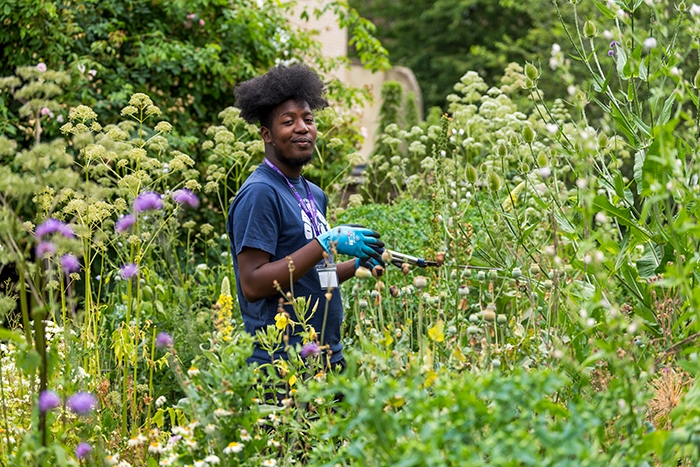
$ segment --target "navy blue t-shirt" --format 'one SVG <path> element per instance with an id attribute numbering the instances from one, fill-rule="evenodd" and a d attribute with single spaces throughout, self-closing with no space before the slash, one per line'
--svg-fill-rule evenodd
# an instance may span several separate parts
<path id="1" fill-rule="evenodd" d="M 231 245 L 236 283 L 240 282 L 237 256 L 245 246 L 270 253 L 272 262 L 286 257 L 315 239 L 316 234 L 308 217 L 289 188 L 284 178 L 266 165 L 261 163 L 245 182 L 234 199 L 228 213 L 227 228 Z M 237 294 L 246 331 L 254 336 L 256 331 L 274 324 L 281 295 L 275 294 L 268 298 L 251 303 L 244 298 L 241 287 L 237 287 Z M 316 311 L 309 322 L 321 338 L 326 300 L 325 291 L 321 289 L 318 274 L 314 268 L 293 284 L 294 297 L 306 297 L 311 311 L 317 302 Z M 342 359 L 342 346 L 340 342 L 340 328 L 343 317 L 343 309 L 339 290 L 335 288 L 329 303 L 323 344 L 328 344 L 332 352 L 331 364 Z M 319 187 L 309 182 L 317 210 L 316 217 L 321 233 L 330 229 L 325 217 L 327 198 Z M 270 355 L 256 344 L 250 363 L 270 363 Z M 309 203 L 305 184 L 300 178 L 289 178 L 304 202 Z M 290 304 L 284 307 L 294 322 L 299 322 Z M 292 347 L 301 342 L 301 337 L 293 335 L 289 342 Z M 275 354 L 275 359 L 287 357 L 282 349 Z M 295 332 L 300 332 L 300 326 L 295 326 Z"/>

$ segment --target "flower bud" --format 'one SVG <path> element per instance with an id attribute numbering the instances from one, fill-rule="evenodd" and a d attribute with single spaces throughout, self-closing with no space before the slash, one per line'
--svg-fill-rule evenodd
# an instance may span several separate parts
<path id="1" fill-rule="evenodd" d="M 542 151 L 538 153 L 537 158 L 537 163 L 539 167 L 547 167 L 549 164 L 547 154 L 543 151 Z"/>
<path id="2" fill-rule="evenodd" d="M 523 128 L 522 133 L 523 139 L 527 144 L 534 142 L 535 138 L 535 133 L 531 126 L 529 125 L 528 125 Z"/>
<path id="3" fill-rule="evenodd" d="M 468 334 L 471 335 L 475 335 L 479 333 L 479 328 L 476 326 L 468 326 L 467 331 Z"/>
<path id="4" fill-rule="evenodd" d="M 532 64 L 528 63 L 525 66 L 525 74 L 527 78 L 533 81 L 533 82 L 538 80 L 539 78 L 539 73 L 538 69 Z"/>
<path id="5" fill-rule="evenodd" d="M 587 20 L 585 24 L 583 29 L 584 33 L 584 37 L 588 38 L 592 38 L 596 36 L 597 34 L 597 28 L 595 24 L 591 21 Z"/>

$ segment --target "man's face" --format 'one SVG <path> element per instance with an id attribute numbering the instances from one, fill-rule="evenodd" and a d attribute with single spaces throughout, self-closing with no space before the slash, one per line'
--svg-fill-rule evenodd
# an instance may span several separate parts
<path id="1" fill-rule="evenodd" d="M 317 132 L 314 117 L 308 104 L 304 101 L 288 100 L 281 104 L 273 110 L 270 121 L 270 127 L 263 127 L 261 131 L 265 143 L 271 146 L 276 159 L 291 168 L 299 168 L 310 162 L 313 156 Z"/>

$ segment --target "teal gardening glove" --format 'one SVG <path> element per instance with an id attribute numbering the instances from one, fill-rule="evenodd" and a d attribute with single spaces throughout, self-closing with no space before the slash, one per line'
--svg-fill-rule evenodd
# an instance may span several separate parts
<path id="1" fill-rule="evenodd" d="M 352 256 L 359 258 L 373 258 L 381 262 L 381 248 L 385 245 L 379 240 L 380 234 L 372 230 L 362 227 L 341 225 L 333 228 L 317 236 L 316 238 L 327 253 L 331 255 L 333 246 L 336 253 Z"/>

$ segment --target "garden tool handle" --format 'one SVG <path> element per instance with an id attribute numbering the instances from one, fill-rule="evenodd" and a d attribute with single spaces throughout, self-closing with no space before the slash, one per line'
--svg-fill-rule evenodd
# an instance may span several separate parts
<path id="1" fill-rule="evenodd" d="M 427 261 L 422 258 L 420 258 L 391 250 L 387 250 L 392 258 L 392 264 L 401 267 L 401 263 L 406 263 L 423 268 L 425 268 L 428 266 L 437 266 L 437 263 L 433 261 Z"/>

